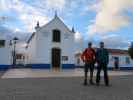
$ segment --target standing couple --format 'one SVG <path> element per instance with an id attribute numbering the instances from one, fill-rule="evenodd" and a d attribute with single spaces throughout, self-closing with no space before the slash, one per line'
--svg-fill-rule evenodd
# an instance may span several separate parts
<path id="1" fill-rule="evenodd" d="M 107 66 L 109 61 L 109 54 L 107 50 L 107 49 L 104 48 L 104 42 L 100 42 L 100 48 L 99 48 L 95 51 L 93 47 L 92 49 L 92 44 L 90 41 L 88 44 L 88 48 L 85 49 L 81 56 L 81 58 L 85 64 L 84 69 L 85 75 L 84 84 L 86 87 L 87 83 L 87 79 L 88 69 L 90 69 L 90 84 L 92 85 L 94 84 L 93 80 L 93 76 L 94 66 L 96 62 L 97 64 L 97 70 L 96 81 L 96 85 L 99 86 L 100 80 L 100 73 L 103 68 L 104 74 L 104 81 L 106 86 L 109 86 L 109 82 L 107 70 Z"/>

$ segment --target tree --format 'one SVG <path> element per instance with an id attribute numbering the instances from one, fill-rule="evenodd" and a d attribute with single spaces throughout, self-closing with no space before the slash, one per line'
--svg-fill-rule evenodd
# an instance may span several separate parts
<path id="1" fill-rule="evenodd" d="M 130 47 L 128 48 L 128 52 L 132 59 L 133 59 L 133 42 L 132 42 Z"/>

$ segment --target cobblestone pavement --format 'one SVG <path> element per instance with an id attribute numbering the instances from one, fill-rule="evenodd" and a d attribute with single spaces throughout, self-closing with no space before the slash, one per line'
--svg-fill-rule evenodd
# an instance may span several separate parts
<path id="1" fill-rule="evenodd" d="M 111 86 L 110 87 L 106 87 L 104 86 L 103 77 L 102 78 L 101 85 L 98 87 L 94 85 L 95 86 L 87 85 L 89 86 L 84 86 L 82 85 L 83 81 L 83 77 L 71 77 L 45 78 L 24 78 L 18 79 L 20 78 L 14 79 L 0 79 L 0 100 L 133 100 L 133 76 L 131 75 L 127 75 L 125 76 L 114 76 L 110 77 L 110 82 Z"/>

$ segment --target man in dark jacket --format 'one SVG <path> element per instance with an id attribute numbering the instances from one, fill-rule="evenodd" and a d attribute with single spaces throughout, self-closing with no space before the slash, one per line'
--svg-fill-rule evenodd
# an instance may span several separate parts
<path id="1" fill-rule="evenodd" d="M 85 74 L 84 85 L 87 85 L 87 77 L 88 69 L 90 69 L 90 84 L 94 85 L 92 84 L 94 84 L 93 81 L 93 73 L 94 69 L 95 57 L 95 51 L 92 47 L 92 43 L 90 41 L 88 44 L 88 48 L 86 48 L 83 52 L 81 56 L 81 58 L 85 64 L 84 70 Z"/>
<path id="2" fill-rule="evenodd" d="M 104 81 L 106 86 L 110 85 L 109 84 L 108 74 L 107 71 L 107 67 L 109 60 L 109 54 L 107 50 L 107 49 L 104 48 L 104 42 L 100 42 L 100 47 L 101 48 L 97 49 L 96 54 L 96 60 L 98 64 L 97 69 L 96 82 L 98 86 L 100 82 L 100 73 L 103 68 L 104 74 Z"/>

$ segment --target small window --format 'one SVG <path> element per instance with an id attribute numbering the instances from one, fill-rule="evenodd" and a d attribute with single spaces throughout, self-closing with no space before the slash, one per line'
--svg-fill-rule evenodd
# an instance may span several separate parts
<path id="1" fill-rule="evenodd" d="M 68 56 L 62 56 L 62 60 L 64 61 L 68 61 Z"/>
<path id="2" fill-rule="evenodd" d="M 61 35 L 59 30 L 53 30 L 53 42 L 60 42 L 61 38 L 60 39 L 61 36 L 59 35 Z"/>
<path id="3" fill-rule="evenodd" d="M 126 57 L 125 62 L 126 60 L 126 64 L 130 64 L 130 58 L 128 57 Z"/>
<path id="4" fill-rule="evenodd" d="M 22 59 L 22 55 L 20 54 L 16 54 L 16 59 Z"/>
<path id="5" fill-rule="evenodd" d="M 115 56 L 112 56 L 111 59 L 111 61 L 114 61 L 119 60 L 119 57 Z"/>
<path id="6" fill-rule="evenodd" d="M 5 40 L 0 40 L 0 48 L 4 47 L 5 45 Z"/>

